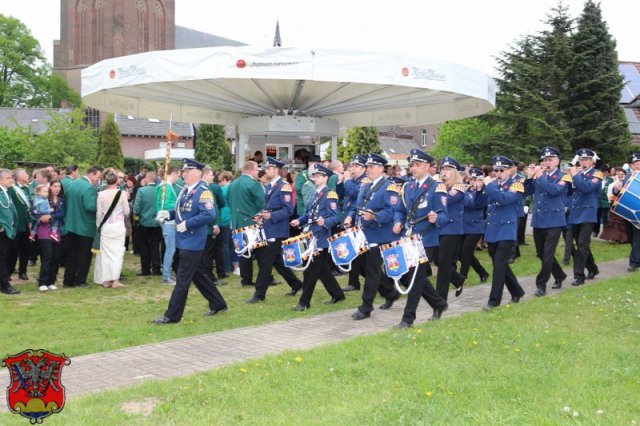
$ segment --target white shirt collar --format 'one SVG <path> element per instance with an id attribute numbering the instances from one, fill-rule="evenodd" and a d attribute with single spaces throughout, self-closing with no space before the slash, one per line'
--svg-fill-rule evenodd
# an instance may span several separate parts
<path id="1" fill-rule="evenodd" d="M 278 175 L 276 178 L 272 179 L 269 183 L 270 183 L 272 187 L 277 183 L 280 178 L 281 180 L 281 176 Z"/>
<path id="2" fill-rule="evenodd" d="M 384 174 L 383 176 L 382 174 L 379 178 L 375 179 L 372 183 L 372 187 L 376 185 L 380 180 L 385 178 Z"/>

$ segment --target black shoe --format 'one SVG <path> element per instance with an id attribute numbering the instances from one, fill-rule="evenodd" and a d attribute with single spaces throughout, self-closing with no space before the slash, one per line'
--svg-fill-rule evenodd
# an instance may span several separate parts
<path id="1" fill-rule="evenodd" d="M 628 272 L 634 272 L 638 270 L 639 266 L 635 265 L 630 265 L 628 268 Z"/>
<path id="2" fill-rule="evenodd" d="M 163 317 L 153 320 L 152 323 L 160 325 L 172 323 L 176 323 L 179 321 L 174 321 L 170 319 L 165 316 L 161 316 Z"/>
<path id="3" fill-rule="evenodd" d="M 524 295 L 524 294 L 520 296 L 513 296 L 511 299 L 511 303 L 515 304 L 519 303 L 521 299 Z"/>
<path id="4" fill-rule="evenodd" d="M 534 295 L 537 297 L 542 297 L 546 296 L 546 290 L 539 288 L 538 288 L 535 293 Z"/>
<path id="5" fill-rule="evenodd" d="M 582 278 L 575 278 L 573 282 L 572 281 L 572 286 L 579 286 L 584 284 L 584 279 Z"/>
<path id="6" fill-rule="evenodd" d="M 81 283 L 79 283 L 74 286 L 76 287 L 87 287 L 87 283 L 85 282 Z"/>
<path id="7" fill-rule="evenodd" d="M 398 330 L 404 330 L 412 327 L 412 324 L 407 323 L 404 321 L 400 321 L 397 325 L 393 326 L 393 329 Z"/>
<path id="8" fill-rule="evenodd" d="M 15 295 L 20 294 L 20 291 L 10 285 L 7 286 L 7 287 L 1 290 L 0 291 L 2 293 L 9 295 Z"/>
<path id="9" fill-rule="evenodd" d="M 464 281 L 460 286 L 456 288 L 455 295 L 457 297 L 459 297 L 462 293 L 464 289 Z"/>
<path id="10" fill-rule="evenodd" d="M 269 284 L 269 286 L 276 286 L 281 284 L 283 282 L 279 280 L 274 280 L 276 279 L 272 280 Z"/>
<path id="11" fill-rule="evenodd" d="M 241 283 L 242 287 L 253 287 L 256 285 L 252 282 L 243 282 Z"/>
<path id="12" fill-rule="evenodd" d="M 485 311 L 489 311 L 493 309 L 497 308 L 497 306 L 489 304 L 485 305 L 482 309 Z"/>
<path id="13" fill-rule="evenodd" d="M 441 318 L 443 312 L 448 309 L 448 304 L 445 304 L 444 306 L 438 309 L 434 309 L 432 317 L 427 321 L 433 321 L 437 320 Z"/>
<path id="14" fill-rule="evenodd" d="M 400 298 L 400 294 L 398 293 L 396 297 L 392 298 L 386 299 L 385 303 L 379 306 L 379 309 L 383 310 L 387 310 L 391 308 L 393 306 L 394 302 Z"/>
<path id="15" fill-rule="evenodd" d="M 324 302 L 325 305 L 330 305 L 335 304 L 341 301 L 345 300 L 345 297 L 341 297 L 343 298 L 333 298 L 330 300 Z"/>
<path id="16" fill-rule="evenodd" d="M 359 291 L 360 289 L 360 287 L 356 287 L 352 285 L 349 285 L 341 289 L 345 292 L 355 291 Z"/>
<path id="17" fill-rule="evenodd" d="M 599 270 L 597 270 L 593 272 L 589 272 L 586 277 L 587 281 L 588 280 L 594 279 L 599 273 Z"/>
<path id="18" fill-rule="evenodd" d="M 297 294 L 301 289 L 302 288 L 297 288 L 299 289 L 291 289 L 289 292 L 285 293 L 285 296 L 296 296 Z"/>
<path id="19" fill-rule="evenodd" d="M 135 276 L 151 276 L 151 272 L 139 272 L 135 274 L 137 275 Z"/>
<path id="20" fill-rule="evenodd" d="M 298 303 L 293 309 L 294 311 L 299 312 L 305 311 L 305 310 L 310 308 L 310 305 L 305 306 L 305 305 Z"/>
<path id="21" fill-rule="evenodd" d="M 228 308 L 226 307 L 221 308 L 216 310 L 211 310 L 205 313 L 204 316 L 213 316 L 219 313 L 222 313 L 227 312 Z"/>
<path id="22" fill-rule="evenodd" d="M 358 310 L 356 312 L 351 315 L 351 317 L 355 320 L 363 320 L 370 317 L 370 314 L 368 313 L 364 313 Z"/>
<path id="23" fill-rule="evenodd" d="M 487 282 L 488 278 L 489 278 L 489 274 L 487 273 L 485 274 L 480 276 L 480 282 L 483 283 Z"/>
<path id="24" fill-rule="evenodd" d="M 159 276 L 163 275 L 161 274 L 163 273 L 159 270 L 156 270 L 152 272 L 152 275 Z"/>
<path id="25" fill-rule="evenodd" d="M 510 257 L 509 259 L 508 257 L 507 263 L 509 264 L 513 264 L 515 261 L 515 257 Z"/>
<path id="26" fill-rule="evenodd" d="M 258 303 L 263 302 L 263 300 L 258 298 L 254 296 L 249 299 L 245 301 L 245 303 L 250 304 L 254 304 Z"/>
<path id="27" fill-rule="evenodd" d="M 29 278 L 27 274 L 25 273 L 20 273 L 18 276 L 19 279 L 21 280 L 25 280 L 25 281 L 29 280 Z"/>

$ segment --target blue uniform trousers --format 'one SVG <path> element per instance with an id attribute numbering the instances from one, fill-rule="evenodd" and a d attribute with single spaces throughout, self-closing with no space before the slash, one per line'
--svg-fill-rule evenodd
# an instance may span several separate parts
<path id="1" fill-rule="evenodd" d="M 551 275 L 557 280 L 564 280 L 566 275 L 557 261 L 555 257 L 555 253 L 562 231 L 562 227 L 556 227 L 552 228 L 533 228 L 533 234 L 537 257 L 541 260 L 541 268 L 536 278 L 536 285 L 538 289 L 545 291 L 547 283 Z"/>
<path id="2" fill-rule="evenodd" d="M 416 318 L 416 313 L 421 297 L 425 299 L 432 309 L 437 310 L 443 309 L 447 303 L 436 291 L 427 277 L 427 269 L 429 262 L 419 264 L 414 284 L 410 291 L 409 291 L 402 319 L 406 324 L 413 324 Z M 408 286 L 415 270 L 411 268 L 400 280 L 403 285 Z M 430 260 L 434 254 L 435 247 L 425 247 L 425 252 Z"/>
<path id="3" fill-rule="evenodd" d="M 256 280 L 254 297 L 264 301 L 268 286 L 273 281 L 272 268 L 275 267 L 276 271 L 283 277 L 292 290 L 298 290 L 302 288 L 302 283 L 289 268 L 285 267 L 282 257 L 282 239 L 276 238 L 275 241 L 269 242 L 267 246 L 256 250 L 255 255 L 259 269 Z"/>
<path id="4" fill-rule="evenodd" d="M 509 266 L 508 261 L 513 249 L 514 241 L 506 240 L 492 243 L 488 243 L 488 250 L 493 262 L 493 274 L 492 285 L 488 305 L 496 307 L 501 304 L 503 292 L 505 284 L 512 297 L 522 297 L 525 293 Z"/>
<path id="5" fill-rule="evenodd" d="M 475 255 L 477 245 L 483 235 L 484 234 L 463 234 L 462 246 L 460 252 L 460 260 L 461 264 L 460 269 L 460 275 L 467 277 L 470 268 L 474 269 L 481 279 L 488 276 L 488 273 L 481 264 Z"/>
<path id="6" fill-rule="evenodd" d="M 634 226 L 629 222 L 627 222 L 627 234 L 628 234 L 631 246 L 631 251 L 629 261 L 629 267 L 640 267 L 640 230 Z"/>
<path id="7" fill-rule="evenodd" d="M 332 268 L 330 267 L 329 260 L 330 255 L 327 249 L 321 249 L 317 256 L 315 256 L 309 266 L 304 272 L 304 276 L 302 285 L 303 291 L 299 300 L 299 304 L 306 307 L 310 307 L 310 304 L 317 281 L 320 279 L 326 290 L 333 299 L 337 300 L 341 300 L 345 298 L 344 293 L 340 287 L 332 273 Z"/>
<path id="8" fill-rule="evenodd" d="M 369 315 L 373 310 L 373 304 L 377 291 L 386 299 L 394 299 L 398 297 L 398 293 L 390 283 L 388 278 L 383 274 L 381 269 L 383 260 L 382 259 L 379 245 L 371 248 L 363 254 L 362 267 L 365 274 L 365 279 L 362 297 L 362 304 L 357 308 L 361 312 Z"/>
<path id="9" fill-rule="evenodd" d="M 573 267 L 574 271 L 574 278 L 579 278 L 584 279 L 585 276 L 584 271 L 586 267 L 588 272 L 594 274 L 598 272 L 590 247 L 590 240 L 595 224 L 596 223 L 582 223 L 572 225 L 573 236 L 576 243 L 576 250 L 574 258 L 574 263 Z"/>

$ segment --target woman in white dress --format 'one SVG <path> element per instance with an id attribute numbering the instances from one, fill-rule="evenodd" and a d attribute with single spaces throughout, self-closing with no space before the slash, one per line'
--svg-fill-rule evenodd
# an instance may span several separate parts
<path id="1" fill-rule="evenodd" d="M 98 227 L 110 207 L 117 193 L 120 193 L 120 197 L 114 209 L 102 227 L 100 242 L 100 251 L 96 257 L 94 272 L 94 282 L 106 288 L 114 288 L 125 287 L 119 282 L 125 250 L 124 244 L 126 233 L 125 218 L 130 212 L 127 194 L 119 189 L 117 174 L 113 171 L 107 171 L 104 176 L 107 187 L 98 193 L 97 204 L 96 222 Z"/>

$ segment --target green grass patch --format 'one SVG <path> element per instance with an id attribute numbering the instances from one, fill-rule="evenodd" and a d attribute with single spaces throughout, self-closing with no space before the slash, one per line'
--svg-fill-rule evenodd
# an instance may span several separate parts
<path id="1" fill-rule="evenodd" d="M 638 343 L 640 335 L 640 290 L 637 284 L 638 276 L 631 274 L 512 306 L 507 305 L 489 312 L 475 312 L 429 324 L 421 324 L 407 331 L 389 331 L 307 351 L 288 352 L 184 378 L 146 383 L 135 387 L 76 398 L 68 401 L 64 412 L 47 420 L 48 424 L 305 424 L 595 424 L 630 425 L 640 421 L 640 356 Z M 6 414 L 0 416 L 1 424 L 22 424 L 25 420 Z"/>
<path id="2" fill-rule="evenodd" d="M 253 288 L 241 288 L 239 277 L 227 279 L 228 285 L 219 287 L 229 306 L 229 312 L 213 317 L 203 317 L 209 306 L 193 285 L 181 325 L 161 326 L 152 325 L 150 321 L 161 316 L 166 309 L 172 287 L 161 284 L 161 277 L 136 277 L 135 273 L 139 268 L 139 258 L 126 254 L 124 268 L 126 289 L 105 289 L 92 283 L 86 288 L 39 292 L 34 280 L 37 276 L 37 268 L 29 268 L 30 283 L 21 282 L 14 276 L 13 284 L 23 292 L 19 296 L 0 295 L 0 328 L 3 332 L 0 341 L 0 355 L 18 353 L 27 348 L 43 348 L 70 356 L 75 356 L 248 326 L 263 324 L 343 309 L 354 308 L 360 304 L 360 292 L 347 293 L 347 301 L 326 307 L 322 302 L 330 298 L 320 283 L 316 288 L 311 309 L 302 313 L 291 311 L 299 297 L 285 297 L 290 288 L 284 283 L 268 290 L 266 303 L 247 305 L 243 302 L 253 294 Z M 517 276 L 533 275 L 539 270 L 539 262 L 533 251 L 533 244 L 522 246 L 522 256 L 512 266 Z M 628 256 L 629 246 L 593 241 L 594 255 L 599 262 Z M 492 271 L 486 250 L 477 253 L 487 270 Z M 347 284 L 347 276 L 337 279 L 342 286 Z M 473 272 L 469 284 L 479 283 Z"/>

